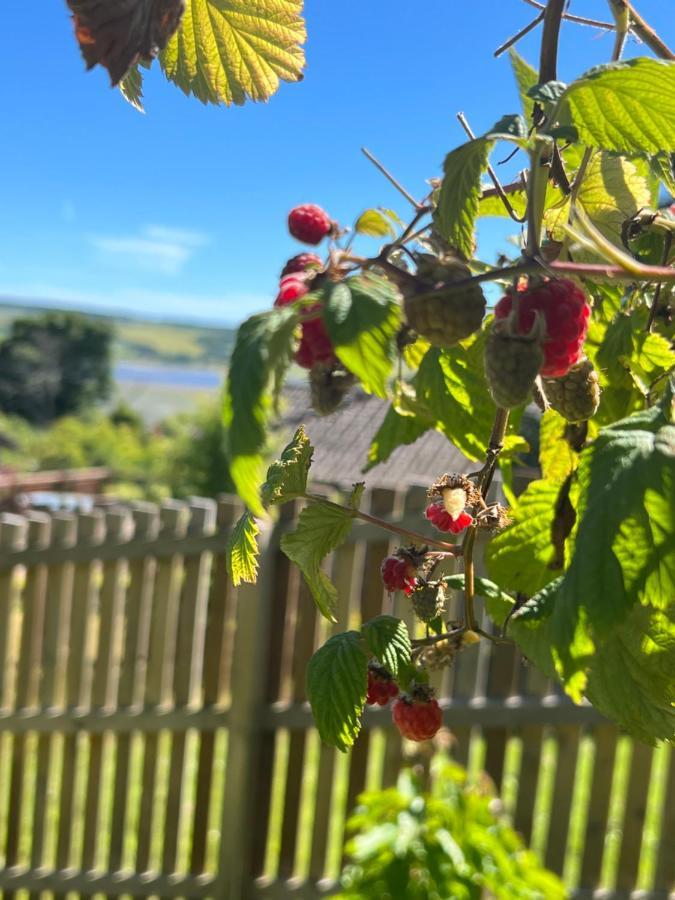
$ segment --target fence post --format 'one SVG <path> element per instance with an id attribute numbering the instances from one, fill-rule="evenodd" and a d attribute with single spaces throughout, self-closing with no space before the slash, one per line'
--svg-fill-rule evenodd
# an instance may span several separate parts
<path id="1" fill-rule="evenodd" d="M 266 679 L 265 675 L 269 640 L 269 609 L 275 541 L 279 540 L 277 530 L 270 533 L 263 522 L 260 536 L 261 552 L 260 579 L 257 585 L 241 585 L 237 592 L 237 616 L 232 668 L 232 684 L 236 686 L 229 709 L 225 788 L 217 885 L 213 896 L 227 900 L 249 897 L 248 883 L 255 814 L 252 802 L 257 756 L 260 750 L 260 736 L 257 732 L 259 715 L 262 709 Z"/>

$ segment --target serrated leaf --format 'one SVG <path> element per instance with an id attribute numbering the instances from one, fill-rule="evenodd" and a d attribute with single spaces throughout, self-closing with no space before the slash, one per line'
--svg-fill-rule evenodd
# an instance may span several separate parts
<path id="1" fill-rule="evenodd" d="M 303 0 L 187 0 L 186 11 L 179 29 L 160 56 L 162 66 L 168 78 L 173 81 L 187 94 L 192 94 L 205 103 L 242 105 L 248 98 L 257 101 L 266 101 L 277 90 L 281 81 L 293 82 L 301 80 L 305 60 L 302 45 L 306 38 L 305 24 L 302 18 Z"/>
<path id="2" fill-rule="evenodd" d="M 510 218 L 509 213 L 499 196 L 494 195 L 480 199 L 477 215 L 477 217 L 499 217 Z M 508 193 L 508 198 L 515 213 L 519 216 L 524 216 L 527 208 L 527 195 L 525 189 Z"/>
<path id="3" fill-rule="evenodd" d="M 303 496 L 306 491 L 308 475 L 312 460 L 313 448 L 302 424 L 296 431 L 292 440 L 286 447 L 279 458 L 268 469 L 266 481 L 261 488 L 261 499 L 265 506 L 286 502 Z"/>
<path id="4" fill-rule="evenodd" d="M 368 454 L 368 461 L 362 472 L 367 472 L 375 466 L 386 461 L 398 447 L 413 443 L 433 426 L 409 415 L 400 415 L 393 406 L 390 406 L 381 425 L 373 438 Z"/>
<path id="5" fill-rule="evenodd" d="M 552 81 L 542 84 L 537 84 L 532 86 L 528 91 L 528 97 L 535 101 L 542 102 L 556 102 L 565 92 L 567 88 L 567 84 L 560 81 Z"/>
<path id="6" fill-rule="evenodd" d="M 337 356 L 346 368 L 360 380 L 364 389 L 381 397 L 387 397 L 387 380 L 391 372 L 396 350 L 395 338 L 398 332 L 400 321 L 400 311 L 397 289 L 386 279 L 370 274 L 365 274 L 328 287 L 324 292 L 323 317 Z"/>
<path id="7" fill-rule="evenodd" d="M 368 209 L 361 214 L 355 222 L 354 229 L 356 233 L 376 237 L 385 237 L 389 236 L 394 237 L 396 234 L 396 230 L 393 225 L 390 217 L 384 212 L 377 209 Z"/>
<path id="8" fill-rule="evenodd" d="M 119 84 L 119 89 L 124 99 L 141 113 L 145 112 L 143 105 L 143 76 L 139 69 L 138 64 L 129 70 Z"/>
<path id="9" fill-rule="evenodd" d="M 367 657 L 362 646 L 362 640 L 358 632 L 350 631 L 332 637 L 312 656 L 307 669 L 307 693 L 316 725 L 322 741 L 344 752 L 352 745 L 360 729 L 360 720 L 367 692 Z"/>
<path id="10" fill-rule="evenodd" d="M 271 407 L 270 380 L 282 361 L 290 359 L 294 332 L 298 321 L 297 311 L 286 307 L 255 315 L 244 322 L 238 331 L 229 369 L 223 416 L 228 435 L 230 471 L 240 497 L 255 514 L 261 515 L 263 511 L 258 488 L 265 475 L 261 455 L 266 443 L 268 423 Z"/>
<path id="11" fill-rule="evenodd" d="M 519 143 L 527 138 L 528 134 L 528 127 L 524 118 L 519 114 L 508 114 L 499 119 L 485 137 L 492 140 L 514 140 Z"/>
<path id="12" fill-rule="evenodd" d="M 430 343 L 424 339 L 418 336 L 414 343 L 406 345 L 403 350 L 403 357 L 405 362 L 408 367 L 414 370 L 418 369 L 422 359 L 430 347 Z"/>
<path id="13" fill-rule="evenodd" d="M 321 569 L 321 564 L 325 557 L 344 542 L 351 531 L 353 520 L 351 511 L 316 502 L 301 511 L 295 531 L 283 536 L 281 540 L 281 549 L 302 571 L 319 610 L 324 617 L 335 623 L 334 611 L 337 603 L 337 590 L 330 580 Z"/>
<path id="14" fill-rule="evenodd" d="M 554 552 L 551 540 L 551 531 L 559 488 L 556 483 L 541 480 L 532 482 L 519 497 L 517 506 L 511 510 L 512 524 L 490 541 L 486 550 L 486 564 L 490 578 L 507 590 L 532 595 L 556 578 L 558 573 L 549 568 Z"/>
<path id="15" fill-rule="evenodd" d="M 261 531 L 251 513 L 247 511 L 237 522 L 227 542 L 226 549 L 226 563 L 228 573 L 235 587 L 244 582 L 255 583 L 257 579 L 259 549 L 256 538 Z"/>
<path id="16" fill-rule="evenodd" d="M 392 616 L 381 615 L 363 625 L 361 631 L 370 651 L 389 671 L 394 677 L 398 677 L 399 667 L 410 663 L 412 647 L 406 623 Z"/>
<path id="17" fill-rule="evenodd" d="M 538 72 L 518 54 L 514 47 L 509 50 L 509 56 L 513 72 L 517 83 L 525 118 L 530 121 L 532 117 L 534 102 L 529 96 L 528 91 L 538 83 Z"/>
<path id="18" fill-rule="evenodd" d="M 540 421 L 540 445 L 539 460 L 543 478 L 551 483 L 560 484 L 575 470 L 578 464 L 578 454 L 574 451 L 565 437 L 566 430 L 569 426 L 565 419 L 553 409 L 547 409 L 543 414 Z"/>
<path id="19" fill-rule="evenodd" d="M 594 68 L 570 85 L 561 101 L 560 123 L 575 126 L 581 141 L 589 146 L 629 154 L 673 152 L 675 148 L 675 63 L 647 58 L 638 58 Z"/>
<path id="20" fill-rule="evenodd" d="M 481 177 L 487 167 L 488 157 L 492 142 L 484 138 L 477 138 L 457 148 L 447 155 L 444 162 L 444 175 L 434 216 L 434 221 L 439 232 L 451 245 L 469 258 L 474 255 L 474 224 L 478 211 L 481 189 Z"/>

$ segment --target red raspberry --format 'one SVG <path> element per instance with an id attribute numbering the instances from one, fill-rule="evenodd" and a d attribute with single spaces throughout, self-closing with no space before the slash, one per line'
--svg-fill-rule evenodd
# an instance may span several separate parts
<path id="1" fill-rule="evenodd" d="M 366 704 L 383 706 L 387 705 L 390 699 L 397 696 L 399 692 L 399 688 L 397 683 L 388 671 L 382 667 L 371 664 L 368 669 L 368 687 L 366 699 Z"/>
<path id="2" fill-rule="evenodd" d="M 529 334 L 534 324 L 535 311 L 540 311 L 545 318 L 547 335 L 543 344 L 544 364 L 540 370 L 541 375 L 547 377 L 562 377 L 581 359 L 590 313 L 590 308 L 583 292 L 573 281 L 562 279 L 549 281 L 519 293 L 518 329 L 523 334 Z M 512 310 L 512 296 L 508 294 L 501 298 L 495 309 L 495 318 L 505 319 Z"/>
<path id="3" fill-rule="evenodd" d="M 319 364 L 330 366 L 337 364 L 338 360 L 333 350 L 333 346 L 322 319 L 318 318 L 306 321 L 302 324 L 301 341 L 294 357 L 298 365 L 310 369 Z M 317 305 L 306 308 L 307 313 L 316 312 L 321 308 Z"/>
<path id="4" fill-rule="evenodd" d="M 388 591 L 392 592 L 398 590 L 402 590 L 408 595 L 413 591 L 416 585 L 416 568 L 410 560 L 395 555 L 386 557 L 381 564 L 381 573 L 384 584 Z"/>
<path id="5" fill-rule="evenodd" d="M 290 274 L 300 273 L 304 272 L 308 269 L 320 269 L 324 266 L 321 257 L 313 253 L 301 253 L 288 260 L 281 273 L 281 278 Z"/>
<path id="6" fill-rule="evenodd" d="M 392 718 L 401 735 L 407 739 L 419 742 L 431 739 L 438 731 L 442 724 L 442 711 L 437 701 L 426 692 L 418 691 L 412 696 L 402 695 L 392 704 Z"/>
<path id="7" fill-rule="evenodd" d="M 326 212 L 319 206 L 312 204 L 306 204 L 295 207 L 288 215 L 288 225 L 291 235 L 302 242 L 313 245 L 318 245 L 332 230 L 333 224 Z"/>
<path id="8" fill-rule="evenodd" d="M 274 302 L 274 306 L 279 307 L 287 305 L 304 296 L 309 292 L 309 288 L 304 280 L 296 275 L 290 275 L 281 279 L 279 292 Z"/>
<path id="9" fill-rule="evenodd" d="M 446 510 L 442 500 L 431 503 L 426 509 L 425 516 L 438 530 L 455 534 L 459 534 L 474 522 L 472 516 L 464 511 L 460 512 L 458 516 L 453 518 Z"/>

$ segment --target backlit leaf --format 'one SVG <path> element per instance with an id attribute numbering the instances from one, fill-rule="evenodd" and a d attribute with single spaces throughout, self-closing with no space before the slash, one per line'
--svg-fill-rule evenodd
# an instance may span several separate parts
<path id="1" fill-rule="evenodd" d="M 307 668 L 307 693 L 316 725 L 322 741 L 344 752 L 352 745 L 360 729 L 360 719 L 365 701 L 367 688 L 367 657 L 362 645 L 361 637 L 358 632 L 351 631 L 331 637 L 312 657 Z"/>

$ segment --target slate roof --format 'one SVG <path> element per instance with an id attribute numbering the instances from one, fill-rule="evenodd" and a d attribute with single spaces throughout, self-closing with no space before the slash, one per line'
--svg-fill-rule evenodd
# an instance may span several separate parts
<path id="1" fill-rule="evenodd" d="M 299 425 L 304 424 L 315 450 L 312 475 L 314 481 L 347 489 L 354 483 L 366 479 L 369 487 L 402 488 L 415 485 L 428 486 L 437 476 L 446 472 L 468 473 L 480 467 L 469 461 L 438 432 L 429 431 L 412 444 L 397 448 L 387 461 L 375 467 L 364 476 L 362 470 L 366 463 L 370 444 L 388 409 L 387 401 L 352 390 L 337 412 L 327 417 L 318 416 L 311 408 L 308 388 L 301 384 L 291 384 L 284 391 L 286 406 L 280 425 L 284 433 L 289 433 Z"/>

